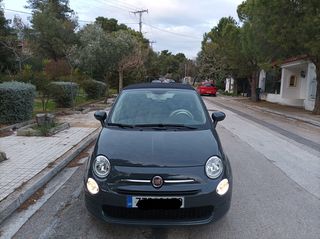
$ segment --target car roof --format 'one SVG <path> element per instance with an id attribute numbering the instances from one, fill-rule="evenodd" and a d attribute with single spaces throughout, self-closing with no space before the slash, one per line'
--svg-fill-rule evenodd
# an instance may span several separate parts
<path id="1" fill-rule="evenodd" d="M 193 87 L 187 84 L 175 83 L 143 83 L 139 84 L 136 84 L 130 85 L 124 88 L 123 90 L 138 89 L 155 88 L 159 88 L 176 89 L 180 89 L 195 90 Z"/>

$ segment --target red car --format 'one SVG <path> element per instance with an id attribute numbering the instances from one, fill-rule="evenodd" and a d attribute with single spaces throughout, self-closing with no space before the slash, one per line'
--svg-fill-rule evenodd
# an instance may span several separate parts
<path id="1" fill-rule="evenodd" d="M 197 87 L 197 90 L 200 95 L 211 95 L 216 96 L 216 93 L 218 89 L 215 85 L 209 82 L 203 82 L 202 84 Z"/>

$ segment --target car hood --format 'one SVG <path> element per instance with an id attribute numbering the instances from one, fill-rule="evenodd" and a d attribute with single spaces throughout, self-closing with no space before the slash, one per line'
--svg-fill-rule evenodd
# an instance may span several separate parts
<path id="1" fill-rule="evenodd" d="M 206 161 L 210 156 L 217 155 L 221 156 L 218 144 L 211 130 L 198 130 L 176 131 L 168 131 L 144 130 L 146 131 L 105 128 L 101 132 L 96 146 L 95 153 L 96 155 L 101 154 L 107 156 L 113 165 L 129 166 L 170 167 L 178 167 L 197 166 L 204 165 Z"/>

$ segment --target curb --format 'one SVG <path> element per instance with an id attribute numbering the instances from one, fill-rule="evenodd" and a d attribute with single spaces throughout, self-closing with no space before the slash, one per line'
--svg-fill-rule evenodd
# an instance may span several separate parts
<path id="1" fill-rule="evenodd" d="M 248 107 L 249 108 L 258 110 L 264 112 L 266 112 L 282 116 L 287 118 L 296 120 L 304 122 L 310 124 L 314 126 L 320 127 L 320 122 L 314 120 L 301 117 L 293 115 L 287 114 L 278 111 L 270 110 L 272 109 L 263 108 L 259 106 L 254 106 L 243 103 L 240 101 L 236 101 L 239 103 Z M 236 99 L 229 99 L 233 101 Z M 222 104 L 224 103 L 218 102 Z"/>
<path id="2" fill-rule="evenodd" d="M 100 127 L 95 130 L 89 135 L 83 139 L 76 145 L 71 149 L 61 156 L 31 179 L 25 184 L 21 186 L 12 193 L 6 198 L 0 202 L 0 224 L 16 210 L 23 203 L 38 190 L 42 187 L 49 181 L 59 172 L 72 160 L 77 156 L 87 147 L 93 142 L 95 141 L 100 131 Z"/>
<path id="3" fill-rule="evenodd" d="M 320 122 L 317 122 L 317 121 L 305 118 L 304 118 L 297 116 L 292 115 L 283 113 L 278 111 L 270 110 L 272 109 L 267 109 L 256 106 L 251 106 L 251 108 L 254 108 L 258 110 L 266 112 L 275 114 L 286 117 L 287 118 L 298 120 L 315 126 L 320 127 Z"/>

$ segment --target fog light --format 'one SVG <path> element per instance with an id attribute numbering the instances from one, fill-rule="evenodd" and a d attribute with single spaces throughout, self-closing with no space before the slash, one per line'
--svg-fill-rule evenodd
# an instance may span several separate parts
<path id="1" fill-rule="evenodd" d="M 228 190 L 229 188 L 229 184 L 228 179 L 223 179 L 218 185 L 216 189 L 217 194 L 219 194 L 221 196 L 225 194 Z"/>
<path id="2" fill-rule="evenodd" d="M 90 193 L 93 194 L 93 195 L 98 193 L 99 191 L 99 187 L 97 183 L 94 179 L 90 178 L 88 178 L 87 184 L 87 188 Z"/>

